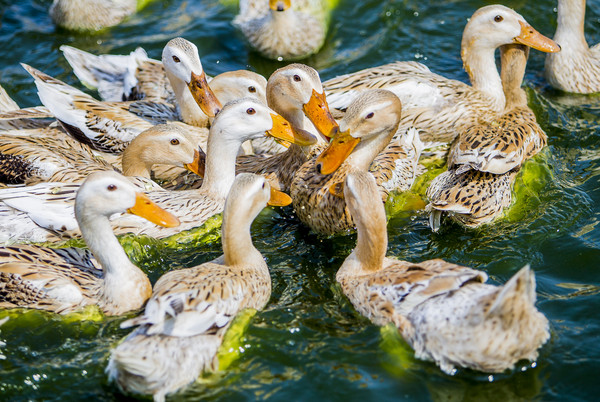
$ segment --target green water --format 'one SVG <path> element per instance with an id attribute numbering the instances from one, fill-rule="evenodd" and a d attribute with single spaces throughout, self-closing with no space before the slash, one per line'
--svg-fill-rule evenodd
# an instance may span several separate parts
<path id="1" fill-rule="evenodd" d="M 526 173 L 517 183 L 518 203 L 499 224 L 471 231 L 450 223 L 434 235 L 428 228 L 425 213 L 397 213 L 398 205 L 388 204 L 388 211 L 396 211 L 389 221 L 390 255 L 409 260 L 440 258 L 485 270 L 493 283 L 503 283 L 523 265 L 530 263 L 537 275 L 538 307 L 551 321 L 552 340 L 542 348 L 535 368 L 523 361 L 514 372 L 490 377 L 480 373 L 462 371 L 453 377 L 442 374 L 434 364 L 416 360 L 394 331 L 381 330 L 356 314 L 335 285 L 335 272 L 354 245 L 355 237 L 322 238 L 310 233 L 291 214 L 291 209 L 263 211 L 251 229 L 257 246 L 267 260 L 272 273 L 273 294 L 265 310 L 256 314 L 237 347 L 240 357 L 221 373 L 209 375 L 172 399 L 243 400 L 424 400 L 447 401 L 474 400 L 589 400 L 597 398 L 600 351 L 599 296 L 600 218 L 600 97 L 565 96 L 547 87 L 542 76 L 543 57 L 533 50 L 526 77 L 531 104 L 548 136 L 549 148 L 525 167 Z M 23 61 L 72 84 L 78 84 L 57 48 L 66 43 L 96 53 L 126 53 L 141 45 L 156 59 L 166 41 L 179 34 L 197 44 L 206 70 L 212 74 L 249 67 L 267 75 L 279 65 L 248 53 L 240 37 L 229 23 L 236 11 L 217 1 L 154 1 L 140 13 L 118 27 L 88 37 L 55 30 L 47 14 L 51 0 L 0 1 L 0 82 L 22 107 L 39 104 L 32 81 L 17 62 Z M 103 373 L 110 347 L 128 332 L 118 328 L 123 317 L 91 320 L 69 319 L 35 311 L 0 312 L 0 319 L 8 314 L 12 317 L 0 330 L 4 360 L 0 360 L 0 400 L 106 400 L 125 399 L 107 382 Z M 416 60 L 449 77 L 467 81 L 460 62 L 460 37 L 467 18 L 479 7 L 490 3 L 479 1 L 342 1 L 334 14 L 327 46 L 307 62 L 320 70 L 322 79 L 395 60 Z M 214 231 L 204 235 L 204 241 L 190 241 L 179 249 L 165 247 L 159 242 L 126 238 L 125 244 L 136 262 L 155 280 L 167 270 L 198 264 L 220 254 L 219 235 Z M 555 0 L 508 2 L 542 33 L 552 36 L 555 24 Z M 600 1 L 589 1 L 585 26 L 590 44 L 600 42 Z"/>

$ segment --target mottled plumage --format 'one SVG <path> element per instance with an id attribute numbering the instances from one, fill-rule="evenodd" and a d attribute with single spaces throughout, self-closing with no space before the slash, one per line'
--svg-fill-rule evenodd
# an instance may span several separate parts
<path id="1" fill-rule="evenodd" d="M 87 305 L 97 305 L 106 314 L 113 315 L 122 314 L 141 307 L 151 294 L 151 285 L 145 274 L 131 263 L 112 232 L 108 220 L 111 215 L 128 211 L 138 214 L 163 225 L 176 225 L 178 220 L 152 203 L 123 177 L 113 172 L 102 172 L 90 176 L 78 191 L 75 208 L 77 220 L 90 251 L 76 248 L 55 249 L 25 245 L 13 246 L 0 248 L 0 307 L 5 308 L 23 307 L 47 310 L 59 313 L 68 313 Z"/>
<path id="2" fill-rule="evenodd" d="M 453 219 L 469 227 L 476 227 L 486 223 L 490 223 L 501 215 L 504 209 L 512 203 L 512 188 L 519 169 L 515 169 L 503 174 L 496 174 L 474 170 L 459 173 L 451 169 L 437 176 L 430 184 L 427 190 L 427 197 L 429 201 L 427 209 L 430 213 L 430 223 L 432 230 L 437 231 L 440 226 L 441 215 L 445 212 Z"/>
<path id="3" fill-rule="evenodd" d="M 389 192 L 395 190 L 404 191 L 410 188 L 415 178 L 417 165 L 421 150 L 421 143 L 415 129 L 409 131 L 401 140 L 389 143 L 396 130 L 401 114 L 401 103 L 392 92 L 383 90 L 364 91 L 349 107 L 344 119 L 340 123 L 340 130 L 348 131 L 350 136 L 360 140 L 358 144 L 336 170 L 329 174 L 322 174 L 323 156 L 314 157 L 302 165 L 294 177 L 290 192 L 296 214 L 302 222 L 318 233 L 331 234 L 354 228 L 354 224 L 341 193 L 346 176 L 353 171 L 369 171 L 375 176 L 383 204 L 386 200 Z M 335 137 L 327 151 L 321 153 L 335 152 L 336 142 Z"/>
<path id="4" fill-rule="evenodd" d="M 357 310 L 377 325 L 394 324 L 414 350 L 417 358 L 434 361 L 445 373 L 454 374 L 456 368 L 467 368 L 494 373 L 513 368 L 518 361 L 524 359 L 536 360 L 538 354 L 537 349 L 549 339 L 548 321 L 535 307 L 535 281 L 533 272 L 527 265 L 502 287 L 485 284 L 488 276 L 483 272 L 436 259 L 417 263 L 396 260 L 385 257 L 387 242 L 385 211 L 380 201 L 373 178 L 364 172 L 350 174 L 347 179 L 344 194 L 357 225 L 358 236 L 356 248 L 339 269 L 336 278 L 345 294 Z"/>
<path id="5" fill-rule="evenodd" d="M 129 16 L 135 13 L 138 7 L 149 2 L 146 0 L 54 0 L 50 8 L 50 15 L 53 21 L 56 25 L 70 30 L 81 31 L 93 31 L 112 26 L 117 25 Z"/>
<path id="6" fill-rule="evenodd" d="M 150 394 L 158 401 L 195 380 L 202 371 L 213 370 L 217 367 L 216 353 L 233 318 L 242 310 L 248 308 L 260 310 L 265 306 L 271 294 L 271 282 L 267 265 L 260 253 L 252 244 L 250 226 L 255 217 L 266 204 L 269 197 L 269 186 L 263 177 L 243 173 L 236 178 L 225 206 L 222 234 L 224 255 L 215 260 L 190 268 L 169 272 L 158 280 L 143 315 L 126 322 L 122 326 L 140 326 L 112 351 L 107 370 L 109 380 L 116 382 L 120 388 L 127 392 Z"/>

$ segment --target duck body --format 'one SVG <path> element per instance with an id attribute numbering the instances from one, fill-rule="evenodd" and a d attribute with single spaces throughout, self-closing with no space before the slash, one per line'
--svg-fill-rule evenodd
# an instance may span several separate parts
<path id="1" fill-rule="evenodd" d="M 307 57 L 317 52 L 323 45 L 327 34 L 330 12 L 328 1 L 323 0 L 240 0 L 240 12 L 232 23 L 239 28 L 253 49 L 265 57 L 272 59 L 293 61 Z"/>
<path id="2" fill-rule="evenodd" d="M 50 15 L 53 21 L 56 25 L 66 29 L 78 31 L 94 31 L 113 26 L 118 24 L 131 15 L 135 13 L 138 7 L 138 3 L 143 4 L 149 1 L 127 0 L 54 0 L 50 8 Z"/>
<path id="3" fill-rule="evenodd" d="M 457 367 L 495 373 L 510 369 L 521 359 L 537 359 L 537 349 L 549 339 L 548 321 L 535 307 L 535 276 L 528 266 L 520 270 L 503 286 L 486 285 L 487 275 L 480 271 L 436 259 L 417 263 L 396 260 L 385 257 L 387 242 L 385 211 L 379 200 L 375 182 L 367 173 L 351 173 L 347 178 L 344 194 L 357 225 L 357 246 L 344 262 L 335 276 L 344 293 L 357 310 L 377 325 L 394 324 L 419 358 L 434 361 L 445 373 L 454 374 Z"/>
<path id="4" fill-rule="evenodd" d="M 382 202 L 386 201 L 389 191 L 395 190 L 404 191 L 410 188 L 416 176 L 416 167 L 421 150 L 419 137 L 415 130 L 411 130 L 401 141 L 389 142 L 396 132 L 401 116 L 402 105 L 398 99 L 392 92 L 384 90 L 370 90 L 362 93 L 349 107 L 340 125 L 341 132 L 336 135 L 327 149 L 304 164 L 296 174 L 291 187 L 291 193 L 295 212 L 302 222 L 318 233 L 331 234 L 354 228 L 354 224 L 338 186 L 342 187 L 347 175 L 354 171 L 369 171 L 375 176 Z M 339 155 L 344 162 L 332 161 L 338 158 L 337 154 L 344 152 L 346 146 L 351 143 L 357 143 L 356 147 L 345 155 Z"/>
<path id="5" fill-rule="evenodd" d="M 164 227 L 165 230 L 155 230 L 143 220 L 133 216 L 118 216 L 110 222 L 116 234 L 133 233 L 138 235 L 145 234 L 153 237 L 164 238 L 202 225 L 206 220 L 222 211 L 226 197 L 235 178 L 235 158 L 243 140 L 264 136 L 266 131 L 290 141 L 295 141 L 290 124 L 264 105 L 251 99 L 244 99 L 229 103 L 228 111 L 215 120 L 209 137 L 204 180 L 200 189 L 175 192 L 165 190 L 148 179 L 139 176 L 139 184 L 144 188 L 148 187 L 152 190 L 148 195 L 152 201 L 164 208 L 175 212 L 181 223 L 178 227 Z M 79 235 L 78 228 L 73 216 L 73 197 L 79 185 L 70 183 L 41 183 L 35 186 L 4 189 L 0 190 L 0 216 L 4 217 L 0 223 L 0 240 L 7 242 L 20 240 L 45 241 L 61 236 L 71 237 Z"/>
<path id="6" fill-rule="evenodd" d="M 115 172 L 102 172 L 91 175 L 78 191 L 76 203 L 76 218 L 90 250 L 74 248 L 55 249 L 25 245 L 0 248 L 0 307 L 7 308 L 21 307 L 42 309 L 62 313 L 68 313 L 87 305 L 95 304 L 108 315 L 116 315 L 140 308 L 151 295 L 151 285 L 145 274 L 130 262 L 111 230 L 108 218 L 115 213 L 129 211 L 151 219 L 155 223 L 167 226 L 178 225 L 177 219 L 151 202 L 146 196 L 136 191 L 135 187 Z"/>
<path id="7" fill-rule="evenodd" d="M 586 0 L 558 0 L 557 30 L 553 39 L 561 46 L 561 52 L 547 55 L 545 63 L 545 76 L 551 86 L 566 92 L 588 94 L 600 92 L 600 44 L 590 47 L 585 38 L 584 27 Z"/>
<path id="8" fill-rule="evenodd" d="M 218 366 L 216 355 L 225 333 L 236 314 L 247 308 L 261 310 L 270 298 L 271 282 L 268 268 L 260 253 L 253 247 L 250 235 L 250 224 L 269 199 L 269 186 L 263 177 L 247 174 L 240 174 L 234 183 L 225 207 L 222 238 L 224 255 L 215 260 L 190 268 L 170 272 L 161 277 L 155 285 L 152 296 L 143 315 L 126 322 L 122 326 L 140 326 L 113 350 L 106 370 L 111 381 L 115 381 L 120 388 L 126 392 L 150 394 L 158 401 L 163 400 L 165 396 L 194 381 L 202 371 L 215 370 Z"/>
<path id="9" fill-rule="evenodd" d="M 504 6 L 494 5 L 480 8 L 471 17 L 463 32 L 461 48 L 461 55 L 465 69 L 469 75 L 471 86 L 456 80 L 452 80 L 431 72 L 426 66 L 416 62 L 398 62 L 371 68 L 332 79 L 323 84 L 331 106 L 339 110 L 344 110 L 359 92 L 371 88 L 387 89 L 395 93 L 403 103 L 403 118 L 400 124 L 399 135 L 406 131 L 407 127 L 413 126 L 419 130 L 423 142 L 451 142 L 460 132 L 478 122 L 490 119 L 505 109 L 505 98 L 502 88 L 501 79 L 496 67 L 494 53 L 497 48 L 506 44 L 521 43 L 543 51 L 558 51 L 559 47 L 549 39 L 542 36 L 529 25 L 522 16 Z"/>

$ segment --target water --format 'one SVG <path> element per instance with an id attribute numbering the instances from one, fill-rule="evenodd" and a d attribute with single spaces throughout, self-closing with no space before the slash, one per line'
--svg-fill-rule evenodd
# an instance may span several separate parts
<path id="1" fill-rule="evenodd" d="M 543 56 L 532 50 L 526 78 L 530 102 L 549 138 L 549 148 L 528 166 L 517 187 L 518 200 L 512 211 L 496 225 L 469 231 L 457 225 L 447 225 L 437 234 L 430 233 L 424 213 L 395 213 L 389 221 L 390 255 L 417 261 L 436 257 L 485 270 L 493 283 L 503 283 L 522 266 L 529 263 L 537 274 L 538 307 L 551 321 L 552 340 L 542 348 L 536 365 L 523 361 L 514 372 L 491 376 L 463 370 L 453 377 L 445 375 L 432 363 L 418 361 L 393 331 L 382 331 L 355 313 L 334 282 L 336 270 L 354 246 L 355 236 L 322 238 L 310 233 L 286 210 L 265 210 L 252 227 L 253 234 L 272 271 L 273 293 L 267 308 L 256 315 L 240 343 L 240 356 L 226 371 L 206 376 L 173 399 L 242 400 L 499 400 L 588 400 L 597 398 L 598 386 L 600 288 L 597 272 L 600 255 L 600 150 L 600 97 L 591 96 L 565 96 L 547 87 L 542 76 Z M 0 1 L 0 82 L 23 108 L 39 104 L 31 79 L 17 62 L 25 62 L 72 84 L 79 85 L 57 49 L 64 43 L 96 53 L 127 53 L 142 45 L 156 59 L 167 40 L 179 35 L 197 43 L 206 70 L 211 74 L 248 67 L 267 75 L 280 65 L 249 53 L 230 23 L 236 8 L 216 1 L 157 1 L 118 27 L 88 37 L 55 30 L 47 14 L 51 0 Z M 13 317 L 0 330 L 4 360 L 0 360 L 0 400 L 112 400 L 125 398 L 106 382 L 103 372 L 110 348 L 128 332 L 118 328 L 123 318 L 68 319 L 36 311 L 1 313 Z M 466 81 L 459 55 L 460 37 L 467 19 L 475 9 L 489 3 L 480 1 L 342 1 L 333 18 L 326 48 L 307 62 L 320 70 L 322 79 L 395 60 L 417 60 L 446 76 Z M 216 230 L 176 250 L 150 240 L 124 239 L 131 256 L 155 280 L 168 270 L 200 263 L 219 255 L 220 243 Z M 556 2 L 549 0 L 530 1 L 507 2 L 541 32 L 550 36 L 554 31 Z M 588 2 L 586 30 L 590 44 L 600 42 L 600 1 Z"/>

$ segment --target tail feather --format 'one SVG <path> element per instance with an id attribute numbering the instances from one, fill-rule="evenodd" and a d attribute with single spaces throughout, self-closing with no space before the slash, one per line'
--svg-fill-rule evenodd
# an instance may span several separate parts
<path id="1" fill-rule="evenodd" d="M 518 296 L 520 300 L 524 299 L 533 306 L 536 300 L 535 289 L 535 275 L 528 264 L 520 270 L 503 286 L 501 291 L 497 295 L 487 314 L 490 315 L 498 315 L 502 317 L 512 312 L 513 308 L 512 304 L 517 300 Z"/>
<path id="2" fill-rule="evenodd" d="M 0 86 L 0 112 L 7 112 L 12 111 L 20 109 L 19 108 L 18 104 L 11 98 L 2 86 Z"/>
<path id="3" fill-rule="evenodd" d="M 132 94 L 132 90 L 137 84 L 137 79 L 135 74 L 139 64 L 149 59 L 146 52 L 143 48 L 139 48 L 127 55 L 103 55 L 97 56 L 70 46 L 62 45 L 60 49 L 71 66 L 75 74 L 82 83 L 86 86 L 93 89 L 97 89 L 102 99 L 106 101 L 122 101 L 129 100 Z"/>

